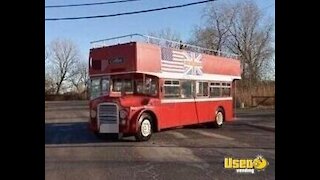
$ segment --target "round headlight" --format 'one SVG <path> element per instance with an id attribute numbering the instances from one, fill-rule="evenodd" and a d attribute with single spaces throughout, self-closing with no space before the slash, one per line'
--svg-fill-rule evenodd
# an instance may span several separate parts
<path id="1" fill-rule="evenodd" d="M 121 111 L 120 109 L 119 115 L 121 119 L 122 119 L 126 118 L 128 114 L 126 110 L 122 109 Z"/>
<path id="2" fill-rule="evenodd" d="M 95 118 L 97 114 L 95 110 L 91 110 L 90 113 L 91 118 Z"/>

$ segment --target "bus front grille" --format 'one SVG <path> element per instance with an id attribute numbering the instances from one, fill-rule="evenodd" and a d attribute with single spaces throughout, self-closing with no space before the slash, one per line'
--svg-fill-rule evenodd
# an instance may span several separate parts
<path id="1" fill-rule="evenodd" d="M 110 103 L 111 104 L 107 103 L 109 104 L 100 104 L 98 110 L 98 115 L 100 124 L 117 124 L 118 122 L 118 109 L 116 104 Z"/>

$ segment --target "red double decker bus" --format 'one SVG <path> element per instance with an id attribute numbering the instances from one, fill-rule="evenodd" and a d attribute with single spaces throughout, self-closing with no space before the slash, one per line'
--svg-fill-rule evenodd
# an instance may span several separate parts
<path id="1" fill-rule="evenodd" d="M 225 121 L 233 121 L 233 96 L 235 81 L 241 78 L 240 63 L 236 55 L 224 53 L 187 44 L 138 34 L 129 35 L 92 42 L 93 47 L 90 49 L 89 62 L 90 90 L 90 116 L 89 121 L 90 129 L 96 133 L 117 133 L 121 136 L 135 135 L 137 141 L 145 141 L 150 139 L 152 133 L 168 128 L 203 123 L 211 123 L 216 127 L 221 127 Z M 119 42 L 113 44 L 114 40 Z"/>

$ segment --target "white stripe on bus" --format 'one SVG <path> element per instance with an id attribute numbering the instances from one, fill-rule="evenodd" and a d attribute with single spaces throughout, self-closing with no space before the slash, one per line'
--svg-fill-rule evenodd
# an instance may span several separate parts
<path id="1" fill-rule="evenodd" d="M 219 97 L 215 98 L 198 98 L 192 99 L 194 98 L 184 99 L 161 99 L 161 103 L 175 103 L 190 102 L 198 102 L 213 101 L 217 101 L 232 100 L 232 97 Z"/>

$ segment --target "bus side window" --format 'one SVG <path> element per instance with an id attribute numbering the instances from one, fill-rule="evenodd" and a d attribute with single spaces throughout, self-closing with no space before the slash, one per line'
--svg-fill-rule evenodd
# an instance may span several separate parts
<path id="1" fill-rule="evenodd" d="M 231 91 L 230 87 L 223 87 L 222 90 L 222 96 L 227 97 L 229 97 L 231 95 Z"/>
<path id="2" fill-rule="evenodd" d="M 221 95 L 221 89 L 222 91 L 221 87 L 221 83 L 219 82 L 214 82 L 210 83 L 210 97 L 220 97 Z"/>
<path id="3" fill-rule="evenodd" d="M 192 98 L 193 96 L 193 85 L 192 81 L 182 81 L 181 84 L 181 98 Z"/>
<path id="4" fill-rule="evenodd" d="M 196 82 L 196 93 L 197 97 L 204 97 L 208 96 L 208 82 Z"/>
<path id="5" fill-rule="evenodd" d="M 222 83 L 222 95 L 223 97 L 227 97 L 231 96 L 231 88 L 230 83 L 224 83 L 226 82 Z"/>
<path id="6" fill-rule="evenodd" d="M 210 97 L 230 97 L 231 95 L 231 84 L 229 83 L 222 82 L 224 83 L 216 82 L 212 82 L 214 83 L 210 83 Z"/>
<path id="7" fill-rule="evenodd" d="M 221 96 L 221 91 L 220 87 L 210 87 L 210 97 L 217 97 Z"/>
<path id="8" fill-rule="evenodd" d="M 166 80 L 164 83 L 164 97 L 167 98 L 180 98 L 180 85 L 179 81 L 175 80 L 171 81 L 173 80 Z"/>

